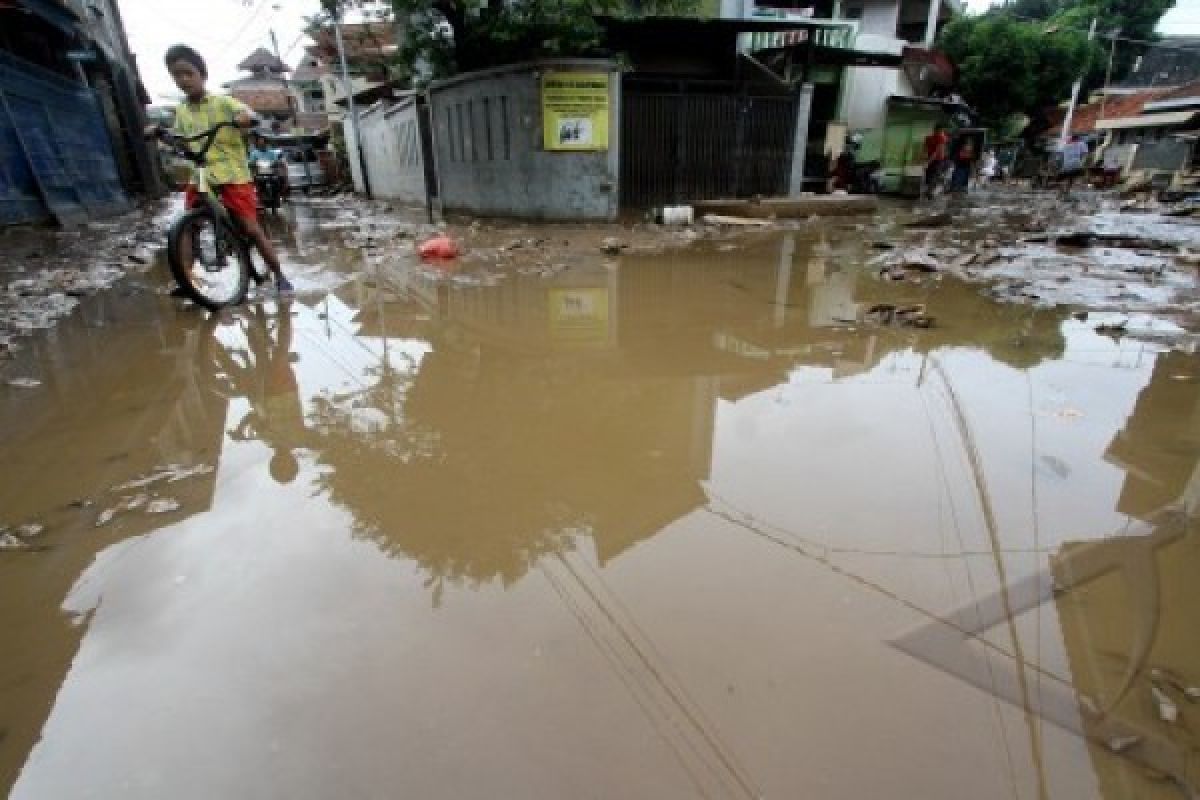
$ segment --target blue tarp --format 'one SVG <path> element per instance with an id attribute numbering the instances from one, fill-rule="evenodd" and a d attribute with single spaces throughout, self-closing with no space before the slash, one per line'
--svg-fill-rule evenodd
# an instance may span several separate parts
<path id="1" fill-rule="evenodd" d="M 70 35 L 75 35 L 78 31 L 79 20 L 75 13 L 63 4 L 54 0 L 18 0 L 18 4 L 26 10 Z"/>
<path id="2" fill-rule="evenodd" d="M 98 99 L 93 90 L 9 55 L 0 53 L 0 225 L 50 218 L 69 221 L 116 213 L 131 205 L 123 189 L 115 161 L 113 146 Z"/>

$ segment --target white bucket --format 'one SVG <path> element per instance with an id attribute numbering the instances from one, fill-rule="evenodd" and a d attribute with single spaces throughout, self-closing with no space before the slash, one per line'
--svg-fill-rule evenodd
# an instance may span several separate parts
<path id="1" fill-rule="evenodd" d="M 664 225 L 686 226 L 694 224 L 694 209 L 690 206 L 665 206 L 660 211 L 658 215 L 658 221 Z"/>

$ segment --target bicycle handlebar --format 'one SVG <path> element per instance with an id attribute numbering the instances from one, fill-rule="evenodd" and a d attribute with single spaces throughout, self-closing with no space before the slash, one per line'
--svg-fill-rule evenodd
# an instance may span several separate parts
<path id="1" fill-rule="evenodd" d="M 159 138 L 166 142 L 180 155 L 195 162 L 202 161 L 215 141 L 217 134 L 224 128 L 235 128 L 239 127 L 236 122 L 221 122 L 207 130 L 191 136 L 181 136 L 165 130 L 159 132 Z M 203 146 L 197 151 L 193 151 L 183 145 L 203 141 Z"/>

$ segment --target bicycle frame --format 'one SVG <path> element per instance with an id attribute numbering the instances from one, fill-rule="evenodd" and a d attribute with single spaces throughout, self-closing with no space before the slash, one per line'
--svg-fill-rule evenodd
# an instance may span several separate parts
<path id="1" fill-rule="evenodd" d="M 194 137 L 172 137 L 172 143 L 176 152 L 193 164 L 192 183 L 198 196 L 214 214 L 218 220 L 240 235 L 244 233 L 241 225 L 236 216 L 229 213 L 210 183 L 207 161 L 207 152 L 215 141 L 217 133 L 224 127 L 237 127 L 230 123 L 220 123 L 209 131 Z M 194 152 L 185 146 L 185 142 L 207 140 L 198 152 Z M 218 236 L 223 228 L 218 224 Z"/>

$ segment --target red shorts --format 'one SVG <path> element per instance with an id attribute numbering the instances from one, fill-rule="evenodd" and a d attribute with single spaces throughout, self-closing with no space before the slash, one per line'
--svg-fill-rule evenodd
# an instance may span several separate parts
<path id="1" fill-rule="evenodd" d="M 225 207 L 233 214 L 247 221 L 256 222 L 258 201 L 254 183 L 243 183 L 241 184 L 228 184 L 217 187 L 219 196 Z M 186 189 L 186 207 L 190 209 L 199 205 L 199 198 L 194 185 L 189 185 Z"/>

